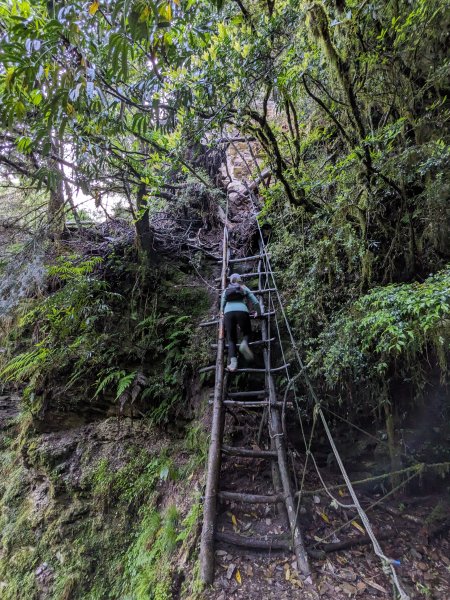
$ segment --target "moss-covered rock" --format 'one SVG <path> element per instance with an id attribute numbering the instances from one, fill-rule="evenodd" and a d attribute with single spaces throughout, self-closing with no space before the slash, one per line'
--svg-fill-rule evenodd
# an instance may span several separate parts
<path id="1" fill-rule="evenodd" d="M 198 501 L 198 461 L 203 459 L 205 449 L 194 445 L 190 434 L 187 445 L 183 438 L 176 439 L 144 421 L 111 418 L 74 429 L 44 434 L 29 430 L 26 436 L 22 433 L 22 452 L 28 448 L 26 467 L 17 444 L 3 445 L 0 457 L 1 485 L 0 515 L 1 534 L 0 583 L 4 600 L 61 599 L 170 599 L 173 585 L 180 591 L 183 580 L 182 570 L 195 559 L 192 549 L 196 541 L 200 513 Z"/>

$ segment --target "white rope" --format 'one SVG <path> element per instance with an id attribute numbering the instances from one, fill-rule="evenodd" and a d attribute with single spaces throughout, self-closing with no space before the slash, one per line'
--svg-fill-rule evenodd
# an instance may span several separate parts
<path id="1" fill-rule="evenodd" d="M 400 600 L 409 600 L 409 596 L 405 593 L 400 584 L 394 566 L 399 561 L 394 561 L 385 556 L 373 531 L 367 516 L 359 502 L 354 489 L 348 476 L 328 426 L 326 419 L 320 406 L 320 402 L 310 381 L 307 372 L 304 372 L 304 378 L 315 404 L 314 414 L 319 414 L 325 429 L 328 439 L 354 503 L 360 517 L 372 542 L 376 554 L 382 561 L 384 570 L 390 570 L 393 582 L 400 596 Z M 265 245 L 261 229 L 258 220 L 257 215 L 254 215 L 257 225 L 266 262 L 266 272 L 270 272 L 279 304 L 287 329 L 294 352 L 302 372 L 305 370 L 305 366 L 300 356 L 278 289 Z M 246 186 L 247 190 L 256 210 L 257 209 L 254 197 L 254 193 Z"/>
<path id="2" fill-rule="evenodd" d="M 258 263 L 258 277 L 259 289 L 266 289 L 269 287 L 268 266 L 266 263 L 264 254 L 260 259 Z M 267 428 L 270 440 L 273 440 L 278 437 L 283 437 L 283 432 L 279 433 L 273 433 L 270 425 L 271 421 L 271 412 L 273 408 L 269 401 L 267 413 Z M 270 340 L 271 336 L 270 325 L 270 314 L 267 319 L 267 349 L 266 349 L 268 361 L 269 369 L 271 364 L 271 344 Z M 269 292 L 267 312 L 270 312 L 270 304 L 271 292 Z M 260 305 L 264 306 L 263 300 L 261 298 Z M 265 279 L 263 285 L 263 274 L 265 274 Z M 262 244 L 263 250 L 265 246 Z"/>
<path id="3" fill-rule="evenodd" d="M 282 341 L 280 329 L 274 303 L 273 302 L 272 307 L 275 313 L 275 320 L 278 340 L 282 355 L 283 364 L 286 364 L 286 374 L 288 382 L 284 395 L 282 413 L 282 422 L 283 432 L 285 432 L 285 407 L 287 399 L 287 395 L 292 386 L 294 394 L 294 400 L 298 415 L 305 451 L 305 460 L 303 466 L 301 482 L 300 487 L 297 494 L 296 519 L 298 519 L 301 505 L 303 491 L 305 483 L 309 456 L 313 457 L 311 449 L 314 432 L 315 430 L 316 418 L 314 415 L 314 419 L 310 434 L 309 442 L 307 442 L 305 432 L 303 425 L 303 421 L 299 405 L 295 386 L 293 385 L 300 374 L 299 372 L 292 378 L 289 371 L 289 367 L 284 350 L 284 346 Z M 294 477 L 295 475 L 295 468 L 293 467 Z M 296 480 L 296 485 L 298 489 L 297 478 Z"/>
<path id="4" fill-rule="evenodd" d="M 356 504 L 345 504 L 341 502 L 336 498 L 333 495 L 329 490 L 323 479 L 319 468 L 315 459 L 314 454 L 310 451 L 311 458 L 314 464 L 316 471 L 321 482 L 323 487 L 323 489 L 326 493 L 332 500 L 334 504 L 339 506 L 342 508 L 347 509 L 352 508 L 356 508 Z"/>
<path id="5" fill-rule="evenodd" d="M 306 372 L 304 373 L 305 381 L 316 404 L 315 411 L 320 417 L 330 444 L 344 479 L 360 518 L 372 543 L 376 555 L 381 559 L 383 566 L 383 571 L 390 573 L 394 584 L 399 594 L 400 600 L 409 600 L 409 597 L 401 586 L 394 565 L 400 562 L 389 558 L 384 554 L 378 541 L 374 533 L 369 520 L 356 495 L 330 431 L 326 419 L 320 406 L 320 402 L 314 390 Z M 267 252 L 259 223 L 256 217 L 257 225 L 261 240 L 262 247 L 267 263 L 267 267 L 272 278 L 279 304 L 286 326 L 296 358 L 303 372 L 304 364 L 301 358 L 286 314 L 281 299 Z"/>
<path id="6" fill-rule="evenodd" d="M 400 562 L 389 558 L 384 554 L 373 531 L 369 520 L 356 495 L 355 491 L 349 478 L 333 439 L 322 410 L 319 406 L 318 412 L 320 416 L 335 456 L 346 484 L 348 488 L 361 520 L 371 540 L 376 555 L 382 560 L 384 567 L 390 570 L 395 585 L 400 596 L 401 600 L 409 600 L 409 597 L 400 585 L 394 565 Z"/>

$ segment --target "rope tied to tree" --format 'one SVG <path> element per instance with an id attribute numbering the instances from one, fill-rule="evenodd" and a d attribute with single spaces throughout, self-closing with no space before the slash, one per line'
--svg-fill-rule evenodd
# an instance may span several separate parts
<path id="1" fill-rule="evenodd" d="M 361 505 L 344 466 L 339 453 L 335 444 L 322 410 L 319 408 L 319 414 L 331 445 L 338 464 L 359 516 L 370 538 L 376 555 L 381 559 L 383 566 L 393 579 L 396 588 L 399 593 L 401 600 L 409 600 L 409 596 L 404 591 L 399 582 L 397 573 L 394 566 L 400 564 L 399 561 L 387 557 L 382 550 L 380 545 L 374 533 L 369 520 L 364 510 Z"/>
<path id="2" fill-rule="evenodd" d="M 399 581 L 395 567 L 400 562 L 390 558 L 385 555 L 374 533 L 368 518 L 356 495 L 356 493 L 349 478 L 321 407 L 321 402 L 316 393 L 300 356 L 281 298 L 276 282 L 264 241 L 261 229 L 256 215 L 255 214 L 256 221 L 267 266 L 267 270 L 271 276 L 280 308 L 283 316 L 293 350 L 298 363 L 311 396 L 314 401 L 313 414 L 314 424 L 319 416 L 324 428 L 329 442 L 345 482 L 353 501 L 354 505 L 371 541 L 375 554 L 381 559 L 383 572 L 391 577 L 395 588 L 399 595 L 400 600 L 410 600 L 410 598 L 403 589 Z M 312 455 L 309 444 L 307 448 L 306 456 Z M 254 194 L 250 191 L 250 195 L 256 209 Z M 301 496 L 299 496 L 298 512 Z M 304 476 L 302 482 L 302 488 L 304 483 Z"/>

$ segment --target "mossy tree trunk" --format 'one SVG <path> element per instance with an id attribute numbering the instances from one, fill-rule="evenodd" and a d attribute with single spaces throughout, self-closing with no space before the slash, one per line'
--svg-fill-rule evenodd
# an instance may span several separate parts
<path id="1" fill-rule="evenodd" d="M 58 241 L 64 233 L 66 225 L 65 214 L 64 174 L 57 158 L 62 158 L 62 144 L 57 138 L 53 138 L 51 146 L 54 158 L 49 161 L 49 166 L 51 173 L 49 180 L 50 194 L 47 212 L 47 222 L 50 235 L 54 241 Z"/>
<path id="2" fill-rule="evenodd" d="M 149 207 L 146 197 L 146 185 L 142 182 L 138 188 L 136 199 L 137 215 L 135 225 L 137 236 L 138 249 L 145 263 L 155 262 L 156 258 L 156 253 L 154 247 L 154 236 L 150 226 L 149 211 Z"/>
<path id="3" fill-rule="evenodd" d="M 389 453 L 391 464 L 391 469 L 393 472 L 401 470 L 401 464 L 400 453 L 395 431 L 395 420 L 391 402 L 387 401 L 384 403 L 385 421 Z M 400 475 L 391 475 L 391 483 L 393 489 L 400 484 Z"/>

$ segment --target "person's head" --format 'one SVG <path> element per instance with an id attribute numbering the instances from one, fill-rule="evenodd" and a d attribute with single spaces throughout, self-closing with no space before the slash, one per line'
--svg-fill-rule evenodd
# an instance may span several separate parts
<path id="1" fill-rule="evenodd" d="M 241 283 L 242 281 L 241 275 L 237 273 L 235 273 L 230 276 L 230 283 L 233 284 L 237 283 Z"/>

